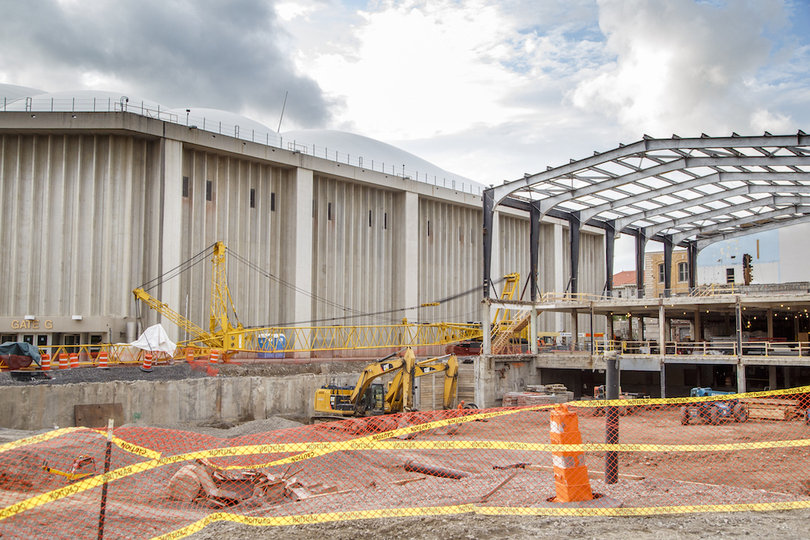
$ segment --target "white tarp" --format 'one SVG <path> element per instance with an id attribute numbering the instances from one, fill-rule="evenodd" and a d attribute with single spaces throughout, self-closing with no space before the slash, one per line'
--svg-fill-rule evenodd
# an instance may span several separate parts
<path id="1" fill-rule="evenodd" d="M 176 344 L 171 341 L 161 324 L 156 324 L 146 329 L 137 340 L 131 343 L 131 345 L 140 349 L 154 353 L 161 352 L 168 354 L 169 356 L 173 356 L 175 352 Z"/>

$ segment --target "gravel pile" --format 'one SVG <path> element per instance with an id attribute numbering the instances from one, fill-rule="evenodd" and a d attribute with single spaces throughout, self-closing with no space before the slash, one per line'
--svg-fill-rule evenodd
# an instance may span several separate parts
<path id="1" fill-rule="evenodd" d="M 186 362 L 173 365 L 159 365 L 153 367 L 153 371 L 148 373 L 141 370 L 139 366 L 116 366 L 106 370 L 91 367 L 65 370 L 52 370 L 48 373 L 51 379 L 37 378 L 26 381 L 14 380 L 9 372 L 0 372 L 0 386 L 21 386 L 67 384 L 107 382 L 113 381 L 168 380 L 178 380 L 205 377 L 209 375 L 203 370 L 195 370 Z"/>

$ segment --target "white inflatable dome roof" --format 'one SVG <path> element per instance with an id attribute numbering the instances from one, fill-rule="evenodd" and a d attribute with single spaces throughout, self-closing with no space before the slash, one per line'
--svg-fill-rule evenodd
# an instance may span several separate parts
<path id="1" fill-rule="evenodd" d="M 200 129 L 239 138 L 243 140 L 252 140 L 259 143 L 278 146 L 278 136 L 275 131 L 263 124 L 242 115 L 222 110 L 206 108 L 189 108 L 176 108 L 168 109 L 167 112 L 177 116 L 178 122 L 184 125 L 195 126 Z"/>
<path id="2" fill-rule="evenodd" d="M 109 112 L 125 110 L 133 112 L 166 110 L 167 107 L 154 101 L 145 99 L 125 93 L 93 90 L 77 90 L 21 96 L 15 101 L 6 105 L 6 110 L 13 111 L 23 111 L 27 110 L 38 111 L 71 112 Z M 25 99 L 32 97 L 30 105 Z"/>
<path id="3" fill-rule="evenodd" d="M 0 84 L 0 105 L 7 104 L 26 97 L 31 97 L 47 93 L 44 91 L 28 87 L 6 84 Z"/>
<path id="4" fill-rule="evenodd" d="M 363 166 L 377 170 L 389 171 L 393 174 L 402 175 L 404 166 L 405 174 L 424 182 L 466 191 L 470 191 L 470 186 L 477 188 L 484 186 L 476 182 L 445 170 L 413 154 L 389 144 L 363 136 L 347 132 L 319 129 L 287 131 L 281 134 L 284 148 L 294 147 L 317 157 L 335 158 L 336 150 L 341 156 L 350 155 L 352 164 L 359 158 L 363 158 Z"/>

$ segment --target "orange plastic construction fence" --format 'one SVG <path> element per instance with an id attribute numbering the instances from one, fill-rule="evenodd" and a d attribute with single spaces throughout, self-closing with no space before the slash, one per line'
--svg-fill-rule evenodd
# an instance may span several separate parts
<path id="1" fill-rule="evenodd" d="M 143 427 L 123 427 L 114 429 L 62 428 L 0 446 L 0 529 L 4 538 L 97 538 L 101 527 L 105 538 L 181 538 L 223 519 L 262 527 L 392 516 L 418 516 L 472 512 L 484 514 L 615 516 L 746 510 L 783 510 L 810 507 L 809 461 L 810 428 L 807 424 L 810 387 L 779 391 L 694 398 L 568 402 L 566 408 L 574 416 L 582 443 L 572 443 L 568 428 L 553 425 L 552 416 L 562 414 L 555 404 L 484 410 L 458 409 L 350 419 L 222 439 L 189 432 Z M 560 463 L 575 455 L 575 467 L 585 467 L 590 496 L 560 503 L 555 479 Z M 605 444 L 607 420 L 618 420 L 619 443 Z M 605 470 L 605 463 L 617 463 L 617 469 Z"/>

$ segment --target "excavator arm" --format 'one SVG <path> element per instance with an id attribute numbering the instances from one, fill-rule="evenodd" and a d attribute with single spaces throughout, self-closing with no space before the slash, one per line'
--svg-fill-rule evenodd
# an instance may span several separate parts
<path id="1" fill-rule="evenodd" d="M 458 361 L 456 355 L 445 355 L 445 356 L 430 358 L 414 362 L 413 381 L 425 375 L 434 374 L 443 371 L 444 375 L 443 409 L 451 409 L 456 395 L 458 375 Z M 411 403 L 403 403 L 403 398 L 409 398 L 412 394 L 415 385 L 411 382 L 409 390 L 405 388 L 404 374 L 401 370 L 391 382 L 386 397 L 386 410 L 392 412 L 399 412 L 413 410 L 415 405 Z M 413 353 L 408 349 L 406 356 Z"/>
<path id="2" fill-rule="evenodd" d="M 453 408 L 453 402 L 456 395 L 458 375 L 458 361 L 456 355 L 452 354 L 446 356 L 429 359 L 417 363 L 416 370 L 416 378 L 429 374 L 444 371 L 443 409 L 449 409 Z"/>
<path id="3" fill-rule="evenodd" d="M 390 355 L 366 367 L 360 376 L 356 385 L 349 398 L 350 402 L 356 406 L 374 380 L 383 375 L 392 373 L 399 370 L 391 384 L 389 392 L 401 388 L 403 396 L 411 396 L 406 398 L 406 406 L 412 407 L 413 381 L 413 376 L 415 357 L 412 350 L 408 347 L 403 358 L 392 358 L 395 354 Z M 385 402 L 389 400 L 388 395 Z"/>

